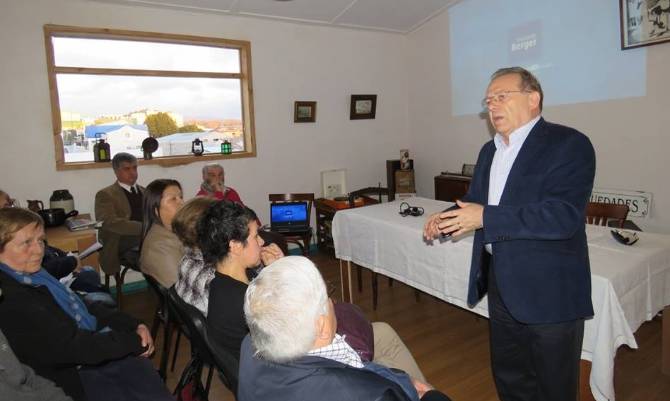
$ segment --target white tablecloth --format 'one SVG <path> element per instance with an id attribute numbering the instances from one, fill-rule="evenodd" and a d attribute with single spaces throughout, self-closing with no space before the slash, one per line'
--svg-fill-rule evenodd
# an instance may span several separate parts
<path id="1" fill-rule="evenodd" d="M 618 346 L 625 344 L 632 348 L 638 348 L 633 333 L 643 322 L 648 320 L 670 303 L 670 236 L 650 233 L 639 233 L 640 239 L 634 246 L 624 246 L 614 241 L 607 227 L 587 225 L 587 231 L 592 277 L 592 295 L 595 317 L 586 321 L 581 358 L 592 361 L 590 383 L 594 397 L 599 401 L 614 400 L 613 376 L 614 358 Z M 450 203 L 423 198 L 411 198 L 404 201 L 414 206 L 424 207 L 426 213 L 420 217 L 401 217 L 398 212 L 400 201 L 339 211 L 335 214 L 332 230 L 336 255 L 339 259 L 352 262 L 403 282 L 448 302 L 488 317 L 486 298 L 472 308 L 467 305 L 467 286 L 471 257 L 472 235 L 456 240 L 425 242 L 422 237 L 423 226 L 428 215 L 445 209 Z"/>

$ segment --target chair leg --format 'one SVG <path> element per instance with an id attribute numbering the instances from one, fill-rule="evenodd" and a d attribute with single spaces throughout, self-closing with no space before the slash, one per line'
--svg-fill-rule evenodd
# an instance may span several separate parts
<path id="1" fill-rule="evenodd" d="M 196 365 L 198 361 L 196 357 L 192 357 L 182 372 L 182 373 L 172 394 L 177 396 L 177 400 L 181 400 L 181 391 L 190 380 L 191 377 L 194 373 L 195 368 L 196 370 Z"/>
<path id="2" fill-rule="evenodd" d="M 206 385 L 205 392 L 208 398 L 208 396 L 210 391 L 213 374 L 214 367 L 211 365 L 210 364 Z"/>
<path id="3" fill-rule="evenodd" d="M 154 316 L 150 331 L 152 338 L 156 338 L 158 331 L 159 326 L 162 320 L 161 321 L 160 312 L 161 306 L 159 305 L 156 310 Z"/>
<path id="4" fill-rule="evenodd" d="M 372 282 L 373 302 L 373 310 L 377 310 L 378 294 L 378 287 L 377 274 L 376 272 L 372 272 Z"/>
<path id="5" fill-rule="evenodd" d="M 177 357 L 182 333 L 181 329 L 177 326 L 177 334 L 173 356 L 171 366 L 171 372 L 173 372 L 175 367 Z"/>
<path id="6" fill-rule="evenodd" d="M 362 292 L 362 268 L 361 266 L 357 266 L 357 273 L 358 287 L 358 291 L 359 293 Z"/>
<path id="7" fill-rule="evenodd" d="M 311 232 L 310 232 L 303 237 L 304 248 L 303 249 L 303 255 L 307 257 L 308 255 L 309 257 L 310 250 L 311 236 Z"/>
<path id="8" fill-rule="evenodd" d="M 116 293 L 117 303 L 118 309 L 121 310 L 122 308 L 122 298 L 123 282 L 124 276 L 119 272 L 118 272 L 114 275 L 115 279 Z"/>
<path id="9" fill-rule="evenodd" d="M 169 320 L 163 322 L 164 328 L 164 333 L 163 340 L 162 351 L 159 368 L 159 374 L 164 381 L 165 381 L 167 373 L 167 366 L 169 359 L 169 355 L 171 340 L 172 327 Z"/>
<path id="10" fill-rule="evenodd" d="M 390 277 L 388 277 L 388 286 L 391 287 L 393 286 L 394 279 Z"/>

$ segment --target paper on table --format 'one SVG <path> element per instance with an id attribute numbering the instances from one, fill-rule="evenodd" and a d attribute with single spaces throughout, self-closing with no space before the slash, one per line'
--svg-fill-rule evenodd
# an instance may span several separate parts
<path id="1" fill-rule="evenodd" d="M 78 255 L 80 260 L 81 260 L 87 257 L 97 251 L 101 249 L 103 246 L 101 243 L 96 241 L 96 242 L 89 247 L 83 251 Z"/>

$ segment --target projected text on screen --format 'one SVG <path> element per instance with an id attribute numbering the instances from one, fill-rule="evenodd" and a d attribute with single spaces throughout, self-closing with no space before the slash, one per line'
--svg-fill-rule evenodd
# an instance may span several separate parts
<path id="1" fill-rule="evenodd" d="M 545 0 L 526 1 L 522 0 L 464 0 L 449 8 L 452 102 L 454 115 L 476 114 L 482 112 L 481 102 L 491 74 L 499 68 L 519 65 L 532 71 L 539 78 L 545 93 L 545 106 L 644 96 L 646 80 L 646 54 L 644 48 L 621 52 L 619 43 L 618 2 L 607 0 L 564 0 L 560 2 Z"/>

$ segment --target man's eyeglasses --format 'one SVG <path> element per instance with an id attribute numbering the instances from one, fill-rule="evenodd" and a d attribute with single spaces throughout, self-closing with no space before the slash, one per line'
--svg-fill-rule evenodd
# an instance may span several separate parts
<path id="1" fill-rule="evenodd" d="M 510 99 L 512 93 L 526 93 L 530 91 L 524 90 L 511 90 L 509 91 L 504 91 L 496 93 L 483 99 L 481 104 L 484 108 L 488 108 L 492 103 L 504 103 Z"/>

